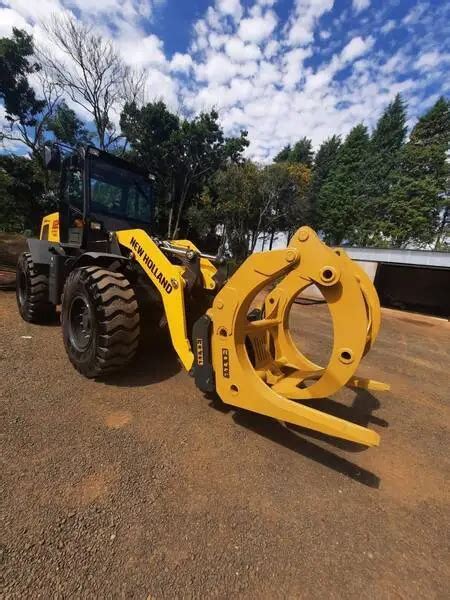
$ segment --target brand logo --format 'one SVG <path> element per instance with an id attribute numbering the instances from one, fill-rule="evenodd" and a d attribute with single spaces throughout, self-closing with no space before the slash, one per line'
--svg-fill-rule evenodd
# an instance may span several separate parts
<path id="1" fill-rule="evenodd" d="M 130 246 L 134 249 L 137 255 L 147 267 L 150 271 L 160 286 L 169 294 L 173 291 L 173 287 L 170 282 L 159 270 L 152 259 L 146 254 L 144 250 L 134 237 L 132 237 L 130 242 Z"/>

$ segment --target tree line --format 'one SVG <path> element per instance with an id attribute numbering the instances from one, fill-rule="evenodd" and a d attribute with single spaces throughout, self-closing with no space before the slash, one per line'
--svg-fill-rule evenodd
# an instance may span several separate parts
<path id="1" fill-rule="evenodd" d="M 388 104 L 372 132 L 362 123 L 355 126 L 345 138 L 333 134 L 314 152 L 311 140 L 305 137 L 283 148 L 269 165 L 259 165 L 244 157 L 249 143 L 247 131 L 226 138 L 215 110 L 188 117 L 171 112 L 163 101 L 147 101 L 146 73 L 126 66 L 112 43 L 70 17 L 55 17 L 45 25 L 48 38 L 59 52 L 36 47 L 30 34 L 14 28 L 11 37 L 0 38 L 0 92 L 7 123 L 0 133 L 2 142 L 27 147 L 27 156 L 7 152 L 0 156 L 0 229 L 7 231 L 37 230 L 42 215 L 56 207 L 57 178 L 43 169 L 41 149 L 48 140 L 71 144 L 90 143 L 141 164 L 156 176 L 155 234 L 170 238 L 190 237 L 214 252 L 219 245 L 226 246 L 237 260 L 242 260 L 262 242 L 270 249 L 281 232 L 290 237 L 299 226 L 307 223 L 318 230 L 327 243 L 379 247 L 420 247 L 448 249 L 450 231 L 449 198 L 450 101 L 442 97 L 421 117 L 407 136 L 407 106 L 399 94 Z"/>

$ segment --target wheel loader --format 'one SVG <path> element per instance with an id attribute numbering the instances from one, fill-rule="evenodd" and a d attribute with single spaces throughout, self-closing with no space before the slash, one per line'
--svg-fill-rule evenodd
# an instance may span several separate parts
<path id="1" fill-rule="evenodd" d="M 313 400 L 329 396 L 344 386 L 377 390 L 389 389 L 388 384 L 356 376 L 357 367 L 376 339 L 380 325 L 380 307 L 376 291 L 366 273 L 340 248 L 328 248 L 308 226 L 298 228 L 287 248 L 251 254 L 229 279 L 223 257 L 202 253 L 190 240 L 163 240 L 152 233 L 154 176 L 132 163 L 88 145 L 66 152 L 54 145 L 43 149 L 46 168 L 60 172 L 58 211 L 43 218 L 39 239 L 28 239 L 28 251 L 19 257 L 17 272 L 17 301 L 21 316 L 28 322 L 39 323 L 54 318 L 60 305 L 63 340 L 69 360 L 80 373 L 89 378 L 99 378 L 128 364 L 137 352 L 141 338 L 153 336 L 163 321 L 180 361 L 203 393 L 216 393 L 224 403 L 339 438 L 370 446 L 377 446 L 380 438 L 375 431 L 315 409 Z M 324 366 L 313 363 L 295 344 L 289 329 L 289 313 L 298 295 L 311 285 L 316 285 L 327 302 L 333 322 L 334 338 L 330 361 Z"/>

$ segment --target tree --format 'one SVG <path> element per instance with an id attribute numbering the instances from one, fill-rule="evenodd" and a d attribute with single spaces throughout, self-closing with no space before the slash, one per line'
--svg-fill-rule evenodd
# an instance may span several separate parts
<path id="1" fill-rule="evenodd" d="M 218 122 L 218 113 L 214 109 L 209 113 L 202 113 L 190 121 L 186 119 L 181 124 L 180 129 L 173 135 L 177 154 L 176 177 L 176 206 L 174 207 L 175 223 L 171 234 L 174 239 L 178 236 L 180 229 L 182 216 L 189 196 L 201 192 L 209 177 L 226 165 L 227 161 L 233 158 L 235 162 L 240 159 L 243 151 L 248 144 L 247 133 L 243 130 L 238 138 L 225 138 L 221 127 Z"/>
<path id="2" fill-rule="evenodd" d="M 50 41 L 66 58 L 61 59 L 50 46 L 40 48 L 38 54 L 44 68 L 64 91 L 72 101 L 92 116 L 100 148 L 105 149 L 112 147 L 117 143 L 121 136 L 115 124 L 115 116 L 120 114 L 121 105 L 127 100 L 135 101 L 144 94 L 145 71 L 134 71 L 125 64 L 112 42 L 95 33 L 93 28 L 82 23 L 71 16 L 54 16 L 50 23 L 44 25 Z"/>
<path id="3" fill-rule="evenodd" d="M 289 162 L 296 163 L 300 163 L 312 168 L 313 158 L 314 154 L 312 148 L 312 142 L 308 137 L 303 137 L 296 142 L 291 151 L 289 159 Z"/>
<path id="4" fill-rule="evenodd" d="M 309 223 L 311 211 L 310 194 L 310 189 L 312 177 L 312 173 L 310 168 L 303 163 L 288 165 L 288 171 L 291 182 L 290 189 L 290 198 L 286 203 L 284 211 L 284 222 L 282 230 L 287 232 L 289 240 L 300 226 Z"/>
<path id="5" fill-rule="evenodd" d="M 34 47 L 32 37 L 24 31 L 14 28 L 11 38 L 0 38 L 0 98 L 4 103 L 7 125 L 0 134 L 0 141 L 10 141 L 24 143 L 35 156 L 43 142 L 47 123 L 60 97 L 60 90 L 42 71 L 40 64 L 34 58 Z M 38 98 L 34 89 L 30 84 L 28 79 L 32 74 L 37 78 L 41 92 L 42 98 Z"/>
<path id="6" fill-rule="evenodd" d="M 320 192 L 319 199 L 319 220 L 327 242 L 337 246 L 344 241 L 353 242 L 364 204 L 365 194 L 365 176 L 367 160 L 369 149 L 369 135 L 367 129 L 363 124 L 359 124 L 351 130 L 339 152 L 335 165 Z"/>
<path id="7" fill-rule="evenodd" d="M 156 178 L 157 212 L 156 216 L 159 227 L 160 233 L 170 237 L 169 214 L 173 206 L 175 191 L 175 172 L 177 160 L 177 151 L 174 135 L 180 128 L 180 118 L 168 110 L 164 102 L 157 102 L 149 103 L 139 108 L 135 102 L 126 103 L 120 117 L 120 124 L 122 133 L 131 145 L 131 156 L 147 168 Z"/>
<path id="8" fill-rule="evenodd" d="M 285 146 L 284 146 L 280 152 L 274 157 L 273 162 L 278 163 L 282 162 L 286 162 L 289 160 L 291 152 L 291 145 L 289 144 Z"/>
<path id="9" fill-rule="evenodd" d="M 389 193 L 383 204 L 383 219 L 382 228 L 383 234 L 389 238 L 393 247 L 404 247 L 411 243 L 417 245 L 429 245 L 435 240 L 441 213 L 447 203 L 449 168 L 447 156 L 450 149 L 450 102 L 441 97 L 427 113 L 421 117 L 411 133 L 410 140 L 402 149 L 400 160 L 400 167 Z"/>
<path id="10" fill-rule="evenodd" d="M 316 154 L 312 171 L 311 185 L 309 198 L 311 210 L 310 219 L 311 225 L 316 228 L 321 229 L 321 225 L 318 212 L 319 198 L 321 190 L 324 185 L 327 181 L 330 174 L 336 162 L 341 144 L 341 140 L 339 136 L 333 135 L 322 143 Z"/>
<path id="11" fill-rule="evenodd" d="M 219 171 L 204 190 L 199 199 L 188 211 L 189 224 L 202 238 L 209 237 L 219 224 L 223 229 L 223 243 L 227 243 L 236 261 L 241 262 L 249 253 L 254 251 L 258 240 L 262 233 L 264 239 L 269 236 L 269 246 L 272 247 L 276 232 L 292 232 L 305 222 L 308 212 L 307 194 L 310 177 L 310 169 L 300 164 L 279 163 L 260 167 L 250 161 L 246 161 L 241 164 L 230 164 L 224 169 Z"/>
<path id="12" fill-rule="evenodd" d="M 169 112 L 163 102 L 155 102 L 138 109 L 134 103 L 127 104 L 121 116 L 122 129 L 130 143 L 132 151 L 141 162 L 156 175 L 159 182 L 159 209 L 167 218 L 167 237 L 178 237 L 190 200 L 195 196 L 199 196 L 209 179 L 229 162 L 240 162 L 243 150 L 248 144 L 246 131 L 238 137 L 226 138 L 218 121 L 218 113 L 214 110 L 208 113 L 202 113 L 191 120 L 181 118 Z"/>
<path id="13" fill-rule="evenodd" d="M 74 146 L 79 143 L 88 143 L 92 137 L 89 133 L 84 124 L 76 115 L 75 111 L 69 108 L 63 100 L 56 108 L 53 115 L 50 116 L 47 123 L 47 130 L 53 133 L 56 139 L 71 146 Z"/>
<path id="14" fill-rule="evenodd" d="M 272 249 L 273 244 L 276 234 L 280 232 L 287 232 L 289 237 L 300 226 L 308 221 L 309 209 L 308 195 L 311 173 L 309 168 L 302 164 L 279 163 L 266 166 L 260 172 L 260 186 L 261 202 L 253 240 L 251 250 L 254 250 L 257 238 L 261 231 L 269 233 L 269 249 Z"/>
<path id="15" fill-rule="evenodd" d="M 275 156 L 274 161 L 276 163 L 285 162 L 296 163 L 300 163 L 310 167 L 312 166 L 313 158 L 314 154 L 312 148 L 312 142 L 308 137 L 303 137 L 295 143 L 293 147 L 288 144 Z"/>
<path id="16" fill-rule="evenodd" d="M 227 243 L 236 262 L 241 262 L 248 256 L 249 250 L 255 244 L 258 233 L 255 224 L 257 223 L 262 210 L 262 201 L 260 191 L 260 173 L 258 167 L 249 160 L 242 164 L 234 163 L 229 164 L 226 168 L 218 171 L 202 195 L 199 202 L 189 210 L 188 217 L 192 227 L 198 231 L 199 225 L 203 227 L 204 235 L 209 227 L 214 229 L 218 225 L 222 225 L 222 244 Z"/>
<path id="17" fill-rule="evenodd" d="M 407 129 L 406 124 L 406 106 L 399 93 L 395 98 L 386 108 L 380 118 L 371 136 L 366 173 L 366 204 L 362 212 L 355 242 L 362 246 L 382 244 L 382 237 L 380 229 L 385 198 L 388 196 L 394 179 L 397 175 L 400 167 L 401 151 L 405 142 Z"/>
<path id="18" fill-rule="evenodd" d="M 2 197 L 0 204 L 0 228 L 6 231 L 15 231 L 22 232 L 28 229 L 37 233 L 42 217 L 54 207 L 48 204 L 48 199 L 44 196 L 45 186 L 43 171 L 36 162 L 25 157 L 0 155 L 0 186 Z"/>

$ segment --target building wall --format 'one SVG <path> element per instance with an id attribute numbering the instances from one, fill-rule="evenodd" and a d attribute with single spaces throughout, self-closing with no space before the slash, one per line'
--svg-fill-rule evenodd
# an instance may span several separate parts
<path id="1" fill-rule="evenodd" d="M 402 265 L 379 264 L 375 284 L 380 299 L 381 305 L 404 310 L 409 310 L 446 318 L 450 318 L 450 269 L 422 267 L 414 267 Z"/>

